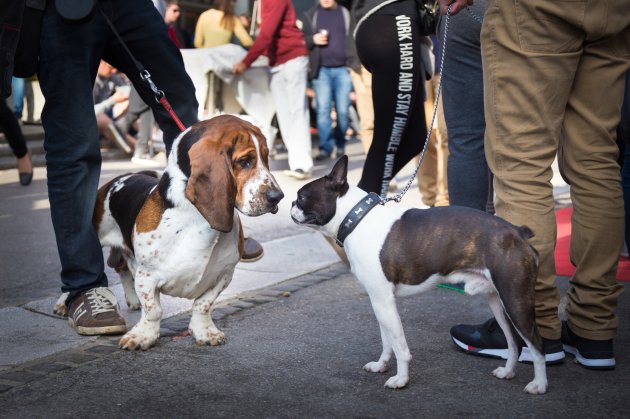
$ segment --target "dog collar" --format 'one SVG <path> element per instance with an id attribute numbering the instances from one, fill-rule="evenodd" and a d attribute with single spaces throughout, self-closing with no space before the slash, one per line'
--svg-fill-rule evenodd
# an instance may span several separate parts
<path id="1" fill-rule="evenodd" d="M 343 248 L 343 244 L 348 235 L 352 232 L 369 211 L 381 202 L 381 198 L 378 194 L 371 192 L 354 206 L 350 212 L 346 216 L 342 222 L 337 234 L 336 243 Z"/>

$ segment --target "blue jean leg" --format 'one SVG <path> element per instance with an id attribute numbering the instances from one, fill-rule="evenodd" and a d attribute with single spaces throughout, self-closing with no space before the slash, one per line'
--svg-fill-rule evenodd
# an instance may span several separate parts
<path id="1" fill-rule="evenodd" d="M 352 82 L 350 74 L 346 67 L 334 68 L 335 72 L 335 88 L 334 90 L 335 106 L 337 113 L 337 126 L 334 132 L 335 144 L 338 151 L 345 151 L 345 135 L 350 123 L 350 117 L 349 113 L 350 103 L 350 94 L 352 90 Z"/>
<path id="2" fill-rule="evenodd" d="M 69 300 L 82 290 L 107 285 L 101 246 L 92 223 L 92 217 L 100 174 L 101 156 L 92 93 L 92 89 L 102 51 L 105 45 L 105 26 L 99 32 L 99 25 L 92 22 L 77 25 L 73 25 L 59 17 L 54 7 L 47 7 L 43 18 L 40 51 L 40 68 L 38 76 L 45 100 L 42 116 L 42 123 L 44 127 L 49 196 L 52 218 L 61 264 L 62 291 L 70 293 Z"/>
<path id="3" fill-rule="evenodd" d="M 12 105 L 12 109 L 14 113 L 18 120 L 21 120 L 23 111 L 24 98 L 25 90 L 25 80 L 21 78 L 12 77 L 12 91 L 11 95 Z"/>
<path id="4" fill-rule="evenodd" d="M 487 201 L 493 199 L 489 195 L 489 171 L 486 161 L 484 147 L 485 121 L 484 117 L 483 78 L 480 44 L 481 23 L 476 21 L 470 13 L 460 13 L 450 18 L 446 44 L 446 52 L 444 60 L 444 73 L 442 77 L 444 114 L 447 127 L 449 155 L 447 166 L 449 198 L 450 204 L 470 207 L 485 211 L 487 206 Z M 471 7 L 476 16 L 483 16 L 486 4 L 486 0 L 479 0 Z M 444 18 L 438 29 L 440 44 L 444 43 L 443 34 Z"/>
<path id="5" fill-rule="evenodd" d="M 331 154 L 335 145 L 339 151 L 345 151 L 345 132 L 347 131 L 349 124 L 350 93 L 352 88 L 352 81 L 347 67 L 321 67 L 318 78 L 313 80 L 312 84 L 316 94 L 317 108 L 317 127 L 320 140 L 320 150 L 325 153 Z M 334 98 L 335 107 L 337 114 L 337 125 L 336 129 L 332 130 L 332 121 L 330 115 Z"/>

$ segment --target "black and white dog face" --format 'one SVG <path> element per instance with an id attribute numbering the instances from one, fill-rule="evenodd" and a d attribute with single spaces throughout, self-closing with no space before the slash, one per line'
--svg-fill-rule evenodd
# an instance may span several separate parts
<path id="1" fill-rule="evenodd" d="M 315 180 L 307 184 L 298 190 L 297 200 L 292 203 L 292 207 L 290 213 L 293 220 L 298 224 L 303 224 L 315 228 L 323 226 L 329 223 L 337 212 L 337 208 L 336 203 L 338 198 L 344 195 L 348 190 L 349 186 L 347 180 L 348 156 L 343 156 L 337 162 L 329 174 L 321 178 Z"/>

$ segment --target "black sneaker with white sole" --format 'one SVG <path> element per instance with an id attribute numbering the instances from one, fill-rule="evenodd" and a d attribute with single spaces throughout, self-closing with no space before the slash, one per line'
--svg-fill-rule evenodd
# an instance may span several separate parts
<path id="1" fill-rule="evenodd" d="M 507 359 L 508 355 L 508 347 L 506 338 L 496 320 L 492 318 L 482 324 L 474 325 L 458 325 L 451 328 L 450 333 L 453 341 L 458 348 L 469 354 L 500 359 Z M 565 357 L 561 341 L 542 338 L 543 342 L 543 350 L 545 354 L 546 364 L 551 365 L 562 363 Z M 533 362 L 529 349 L 525 344 L 521 348 L 518 361 L 520 362 L 529 363 Z"/>
<path id="2" fill-rule="evenodd" d="M 580 337 L 571 330 L 565 320 L 562 325 L 562 335 L 561 339 L 563 346 L 565 352 L 571 354 L 575 357 L 575 361 L 586 368 L 596 370 L 610 370 L 615 368 L 616 362 L 614 357 L 613 344 L 613 339 L 603 340 L 593 340 Z"/>

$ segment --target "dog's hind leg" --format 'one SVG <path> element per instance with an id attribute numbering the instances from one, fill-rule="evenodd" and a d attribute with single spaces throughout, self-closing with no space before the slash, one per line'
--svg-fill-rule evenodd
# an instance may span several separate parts
<path id="1" fill-rule="evenodd" d="M 501 379 L 512 379 L 515 375 L 515 368 L 518 357 L 518 349 L 512 329 L 506 315 L 498 293 L 494 292 L 488 295 L 488 301 L 494 316 L 505 335 L 508 345 L 508 356 L 505 366 L 496 368 L 493 372 L 494 376 Z"/>
<path id="2" fill-rule="evenodd" d="M 393 353 L 391 342 L 386 332 L 383 328 L 383 326 L 379 323 L 383 348 L 381 355 L 378 361 L 373 361 L 366 364 L 363 369 L 369 372 L 378 372 L 383 373 L 387 371 L 389 366 L 389 362 Z"/>
<path id="3" fill-rule="evenodd" d="M 124 271 L 118 272 L 120 277 L 124 292 L 126 302 L 130 311 L 136 311 L 141 308 L 141 304 L 134 287 L 134 281 L 133 276 L 128 269 Z"/>
<path id="4" fill-rule="evenodd" d="M 66 301 L 68 297 L 69 293 L 66 292 L 61 294 L 59 298 L 56 302 L 53 308 L 53 313 L 59 315 L 63 317 L 67 317 L 68 315 L 68 310 L 66 305 Z"/>
<path id="5" fill-rule="evenodd" d="M 537 349 L 526 337 L 522 336 L 530 350 L 534 366 L 534 379 L 525 387 L 524 391 L 531 394 L 544 394 L 546 391 L 548 383 L 546 375 L 546 363 L 544 354 Z"/>
<path id="6" fill-rule="evenodd" d="M 134 287 L 134 282 L 133 275 L 129 268 L 129 264 L 125 256 L 122 248 L 118 247 L 111 247 L 109 256 L 107 260 L 107 265 L 114 269 L 119 274 L 123 288 L 126 302 L 130 310 L 135 311 L 141 309 L 141 304 Z"/>

